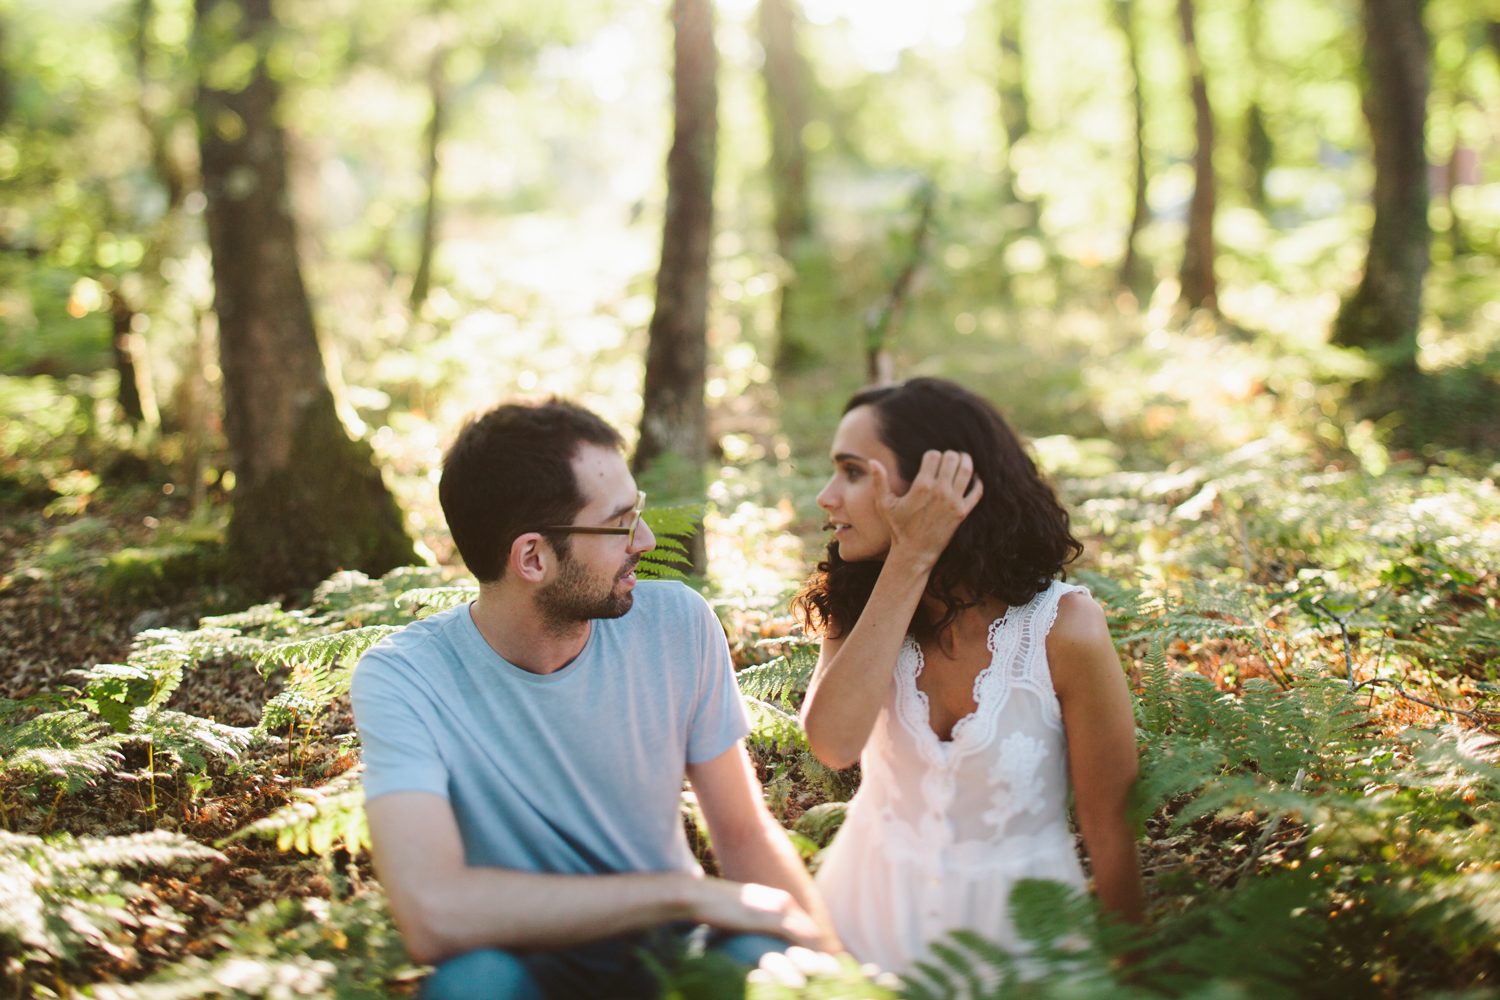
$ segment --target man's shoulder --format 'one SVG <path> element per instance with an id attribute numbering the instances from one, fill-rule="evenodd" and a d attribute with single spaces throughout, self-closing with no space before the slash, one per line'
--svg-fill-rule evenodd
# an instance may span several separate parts
<path id="1" fill-rule="evenodd" d="M 630 624 L 648 625 L 688 624 L 713 617 L 712 610 L 703 596 L 679 581 L 663 580 L 641 580 L 636 585 L 634 607 L 621 621 Z"/>
<path id="2" fill-rule="evenodd" d="M 466 606 L 460 605 L 410 624 L 386 636 L 363 654 L 355 674 L 356 683 L 363 677 L 366 684 L 378 677 L 394 678 L 412 671 L 425 672 L 435 662 L 447 660 L 457 655 L 449 630 L 460 625 L 462 616 L 468 614 Z"/>

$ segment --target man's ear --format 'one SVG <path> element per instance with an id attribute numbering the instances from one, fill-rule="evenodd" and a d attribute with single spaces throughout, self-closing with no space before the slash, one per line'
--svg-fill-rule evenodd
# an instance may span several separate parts
<path id="1" fill-rule="evenodd" d="M 543 582 L 555 557 L 551 547 L 543 535 L 537 532 L 531 532 L 520 535 L 513 541 L 509 554 L 508 569 L 520 579 L 535 584 Z"/>

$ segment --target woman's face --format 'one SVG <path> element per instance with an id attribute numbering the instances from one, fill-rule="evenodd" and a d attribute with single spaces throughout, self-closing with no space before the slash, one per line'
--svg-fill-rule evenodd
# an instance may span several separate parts
<path id="1" fill-rule="evenodd" d="M 896 454 L 878 439 L 878 416 L 872 407 L 864 406 L 850 411 L 840 422 L 830 451 L 836 471 L 817 497 L 817 504 L 828 514 L 839 549 L 839 557 L 848 562 L 883 558 L 890 548 L 891 538 L 886 522 L 877 509 L 877 494 L 870 462 L 879 461 L 886 471 L 889 490 L 898 495 L 905 495 L 910 484 L 900 478 Z"/>

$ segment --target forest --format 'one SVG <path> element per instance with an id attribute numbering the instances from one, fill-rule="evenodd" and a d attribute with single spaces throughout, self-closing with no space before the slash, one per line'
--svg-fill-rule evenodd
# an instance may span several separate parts
<path id="1" fill-rule="evenodd" d="M 906 980 L 812 952 L 744 976 L 691 952 L 659 970 L 663 998 L 1476 998 L 1500 996 L 1500 3 L 1490 0 L 577 0 L 0 0 L 0 995 L 114 1000 L 415 996 L 429 970 L 406 955 L 371 865 L 348 686 L 359 655 L 398 628 L 476 595 L 437 506 L 442 457 L 465 418 L 512 397 L 578 400 L 621 429 L 661 547 L 641 567 L 700 589 L 722 620 L 755 727 L 749 742 L 770 809 L 814 869 L 860 780 L 813 758 L 797 716 L 817 652 L 788 605 L 825 545 L 818 494 L 843 402 L 859 387 L 927 374 L 954 379 L 997 404 L 1066 504 L 1085 553 L 1067 571 L 1103 605 L 1134 699 L 1141 772 L 1134 801 L 1149 920 L 1133 934 L 1057 883 L 1021 882 L 1010 903 L 1032 951 L 1022 963 L 976 934 L 956 933 Z M 705 870 L 718 870 L 690 794 L 682 816 Z"/>

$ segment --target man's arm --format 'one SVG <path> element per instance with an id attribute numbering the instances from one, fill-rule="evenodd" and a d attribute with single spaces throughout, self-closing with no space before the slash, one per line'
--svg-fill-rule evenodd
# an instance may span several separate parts
<path id="1" fill-rule="evenodd" d="M 800 908 L 795 924 L 807 921 L 803 935 L 794 936 L 785 930 L 771 931 L 795 942 L 833 953 L 844 951 L 813 882 L 785 833 L 765 807 L 762 791 L 742 741 L 738 741 L 728 750 L 707 762 L 687 765 L 687 774 L 708 826 L 714 852 L 725 877 L 754 887 L 767 886 L 787 892 Z M 798 937 L 815 937 L 810 943 Z"/>
<path id="2" fill-rule="evenodd" d="M 430 792 L 392 792 L 366 803 L 374 863 L 409 952 L 416 961 L 432 964 L 473 949 L 541 950 L 569 947 L 678 920 L 708 923 L 728 930 L 776 934 L 806 944 L 813 932 L 795 919 L 802 913 L 786 894 L 763 887 L 695 877 L 682 872 L 605 875 L 546 874 L 465 865 L 459 828 L 448 800 Z"/>

